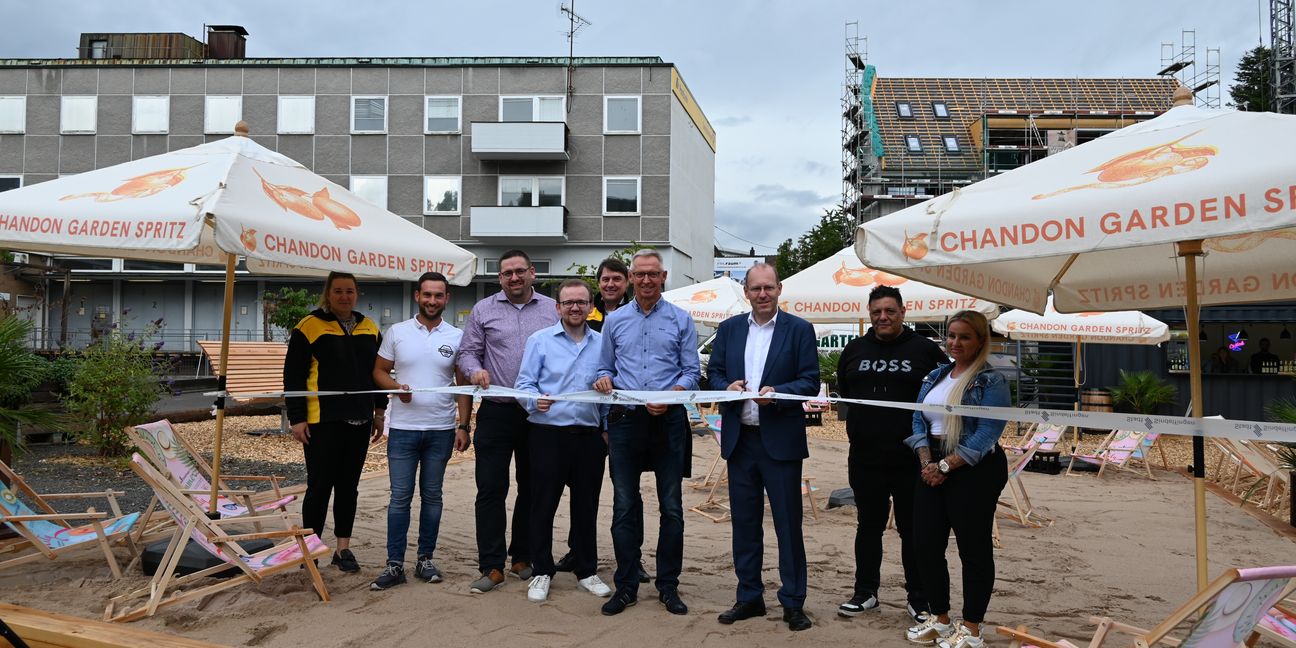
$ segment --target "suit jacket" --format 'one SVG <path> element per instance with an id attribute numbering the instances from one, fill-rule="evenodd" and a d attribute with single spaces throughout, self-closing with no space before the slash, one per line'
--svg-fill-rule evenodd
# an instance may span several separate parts
<path id="1" fill-rule="evenodd" d="M 820 386 L 818 356 L 813 326 L 805 320 L 785 312 L 779 311 L 760 385 L 747 385 L 748 391 L 757 391 L 764 386 L 773 386 L 776 392 L 810 396 L 817 395 Z M 776 400 L 759 408 L 759 425 L 766 450 L 775 460 L 800 460 L 809 456 L 802 401 Z M 733 382 L 745 378 L 745 351 L 748 335 L 748 315 L 744 314 L 729 318 L 720 324 L 713 344 L 707 372 L 711 390 L 725 390 Z M 727 461 L 736 447 L 741 430 L 741 409 L 743 402 L 721 403 L 721 454 Z"/>

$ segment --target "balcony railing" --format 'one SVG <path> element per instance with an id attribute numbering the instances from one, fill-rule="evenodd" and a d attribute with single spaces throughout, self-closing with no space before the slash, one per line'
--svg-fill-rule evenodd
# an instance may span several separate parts
<path id="1" fill-rule="evenodd" d="M 568 160 L 567 143 L 568 128 L 565 122 L 471 122 L 471 150 L 473 155 L 480 159 L 513 160 Z"/>

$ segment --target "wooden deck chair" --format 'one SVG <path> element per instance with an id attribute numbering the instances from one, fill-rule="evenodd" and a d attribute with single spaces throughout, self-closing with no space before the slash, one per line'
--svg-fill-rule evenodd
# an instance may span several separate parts
<path id="1" fill-rule="evenodd" d="M 125 433 L 142 454 L 185 493 L 206 510 L 210 502 L 211 468 L 201 456 L 174 430 L 169 421 L 163 420 L 125 428 Z M 297 499 L 292 495 L 281 495 L 279 476 L 241 475 L 222 475 L 216 510 L 223 518 L 247 515 L 250 511 L 261 512 L 275 510 L 286 511 L 286 505 Z M 226 480 L 267 482 L 271 488 L 267 491 L 235 490 L 228 487 Z M 153 502 L 147 511 L 150 515 L 158 502 Z"/>
<path id="2" fill-rule="evenodd" d="M 1201 648 L 1234 648 L 1253 645 L 1257 639 L 1258 625 L 1264 615 L 1257 612 L 1268 609 L 1292 587 L 1292 581 L 1296 576 L 1296 566 L 1276 566 L 1246 569 L 1228 569 L 1153 629 L 1147 630 L 1118 622 L 1108 617 L 1090 617 L 1090 622 L 1098 625 L 1088 647 L 1099 648 L 1113 631 L 1134 636 L 1133 646 L 1147 648 L 1159 645 Z M 1012 639 L 1011 648 L 1033 645 L 1042 648 L 1076 648 L 1067 640 L 1051 641 L 1031 635 L 1023 625 L 1013 628 L 998 626 L 995 631 Z M 1176 628 L 1186 623 L 1191 624 L 1182 638 L 1170 637 Z"/>
<path id="3" fill-rule="evenodd" d="M 1265 446 L 1242 439 L 1233 439 L 1230 443 L 1243 460 L 1256 471 L 1260 481 L 1242 493 L 1243 505 L 1247 502 L 1252 494 L 1258 493 L 1261 482 L 1265 487 L 1256 505 L 1264 511 L 1277 503 L 1284 487 L 1290 488 L 1290 472 L 1281 469 L 1275 455 Z"/>
<path id="4" fill-rule="evenodd" d="M 687 415 L 687 419 L 691 429 L 696 430 L 708 428 L 708 424 L 698 405 L 692 402 L 683 404 Z"/>
<path id="5" fill-rule="evenodd" d="M 1161 433 L 1157 432 L 1148 432 L 1145 436 L 1143 445 L 1135 453 L 1134 458 L 1146 462 L 1154 449 L 1159 452 L 1161 459 L 1163 470 L 1170 470 L 1167 456 L 1160 440 Z"/>
<path id="6" fill-rule="evenodd" d="M 1113 430 L 1092 454 L 1073 453 L 1066 474 L 1071 474 L 1077 460 L 1099 466 L 1098 477 L 1101 477 L 1108 466 L 1114 466 L 1121 469 L 1139 472 L 1150 479 L 1155 479 L 1145 458 L 1137 459 L 1135 455 L 1144 444 L 1147 432 L 1122 430 Z M 1143 471 L 1137 471 L 1131 467 L 1135 461 L 1141 461 Z"/>
<path id="7" fill-rule="evenodd" d="M 1217 437 L 1209 437 L 1211 444 L 1218 450 L 1220 455 L 1213 472 L 1214 480 L 1239 497 L 1254 483 L 1264 479 L 1266 473 L 1259 467 L 1254 465 L 1245 458 L 1230 439 Z"/>
<path id="8" fill-rule="evenodd" d="M 125 622 L 153 615 L 158 609 L 198 597 L 204 597 L 247 583 L 259 583 L 266 577 L 283 572 L 296 573 L 299 566 L 304 567 L 319 597 L 328 602 L 329 595 L 314 561 L 332 550 L 310 530 L 297 527 L 252 533 L 229 533 L 222 528 L 227 524 L 244 523 L 260 517 L 265 523 L 278 519 L 287 523 L 287 516 L 283 513 L 212 520 L 194 499 L 186 495 L 136 452 L 130 463 L 131 469 L 151 487 L 164 508 L 174 517 L 176 527 L 160 565 L 148 586 L 110 599 L 103 620 Z M 223 563 L 177 578 L 174 571 L 186 545 L 191 540 Z M 275 546 L 255 554 L 247 554 L 237 542 L 251 539 L 283 539 Z M 226 570 L 231 566 L 238 568 L 238 575 L 214 583 L 183 589 L 201 579 Z M 145 597 L 146 601 L 132 606 L 132 601 Z"/>
<path id="9" fill-rule="evenodd" d="M 1064 437 L 1066 426 L 1044 425 L 1038 428 L 1025 447 L 1024 451 L 1017 457 L 1010 459 L 1008 470 L 1008 490 L 1012 502 L 1000 500 L 999 505 L 1008 509 L 1011 513 L 1011 517 L 1024 526 L 1036 528 L 1052 524 L 1052 519 L 1036 513 L 1020 475 L 1038 451 L 1044 447 L 1053 448 Z"/>
<path id="10" fill-rule="evenodd" d="M 139 555 L 129 533 L 140 518 L 139 512 L 123 515 L 116 500 L 116 496 L 124 496 L 125 492 L 109 490 L 95 493 L 79 493 L 39 494 L 28 486 L 23 479 L 1 461 L 0 472 L 12 485 L 6 486 L 0 480 L 0 520 L 23 539 L 7 545 L 0 552 L 0 569 L 45 559 L 54 560 L 70 552 L 93 547 L 100 548 L 114 577 L 122 577 L 121 567 L 111 548 L 114 543 L 124 543 L 133 557 Z M 83 513 L 58 513 L 49 505 L 48 500 L 100 497 L 106 498 L 111 513 L 97 512 L 92 508 Z M 79 526 L 73 526 L 72 521 L 89 521 Z"/>
<path id="11" fill-rule="evenodd" d="M 1280 603 L 1275 605 L 1263 616 L 1258 624 L 1257 629 L 1262 636 L 1268 637 L 1285 646 L 1296 647 L 1296 612 L 1286 605 Z"/>
<path id="12" fill-rule="evenodd" d="M 721 461 L 721 427 L 720 415 L 707 415 L 706 418 L 716 443 L 715 456 L 708 472 L 699 486 L 694 487 L 708 489 L 708 496 L 706 500 L 688 509 L 717 523 L 729 520 L 730 515 L 729 506 L 717 497 L 717 493 L 721 484 L 726 482 L 727 463 Z"/>

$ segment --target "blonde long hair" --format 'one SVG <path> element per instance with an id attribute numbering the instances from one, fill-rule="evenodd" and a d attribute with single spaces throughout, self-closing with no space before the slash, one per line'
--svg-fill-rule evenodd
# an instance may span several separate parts
<path id="1" fill-rule="evenodd" d="M 969 369 L 956 379 L 946 401 L 946 405 L 960 405 L 964 394 L 975 378 L 987 365 L 990 351 L 988 320 L 982 313 L 965 309 L 956 313 L 948 320 L 947 327 L 957 321 L 962 321 L 972 328 L 981 345 Z M 955 414 L 945 414 L 942 428 L 945 434 L 942 447 L 946 455 L 954 453 L 959 445 L 962 429 L 962 416 Z"/>

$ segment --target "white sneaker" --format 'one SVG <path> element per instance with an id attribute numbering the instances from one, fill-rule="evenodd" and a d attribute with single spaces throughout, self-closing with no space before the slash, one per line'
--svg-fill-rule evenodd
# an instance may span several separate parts
<path id="1" fill-rule="evenodd" d="M 536 602 L 542 602 L 547 600 L 551 582 L 551 577 L 546 575 L 542 575 L 533 577 L 528 586 L 527 596 L 529 601 Z"/>
<path id="2" fill-rule="evenodd" d="M 954 633 L 948 637 L 937 640 L 936 644 L 938 648 L 982 648 L 984 645 L 983 637 L 972 635 L 969 629 L 964 625 L 960 623 Z"/>
<path id="3" fill-rule="evenodd" d="M 606 597 L 610 596 L 612 592 L 611 588 L 602 581 L 596 573 L 586 578 L 578 580 L 578 586 L 596 596 L 601 597 Z"/>
<path id="4" fill-rule="evenodd" d="M 933 614 L 926 621 L 909 628 L 906 632 L 906 639 L 911 642 L 930 645 L 935 643 L 939 640 L 950 637 L 956 633 L 953 624 L 944 624 L 939 622 L 937 616 Z"/>

